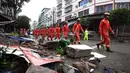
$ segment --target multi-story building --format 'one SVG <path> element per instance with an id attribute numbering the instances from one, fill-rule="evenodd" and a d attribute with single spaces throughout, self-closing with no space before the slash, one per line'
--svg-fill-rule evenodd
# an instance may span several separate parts
<path id="1" fill-rule="evenodd" d="M 38 26 L 42 26 L 47 27 L 45 26 L 50 26 L 56 23 L 56 19 L 55 21 L 56 17 L 56 10 L 53 6 L 52 10 L 51 8 L 44 8 L 42 11 L 40 17 L 39 15 Z"/>
<path id="2" fill-rule="evenodd" d="M 74 18 L 77 17 L 85 16 L 89 14 L 102 13 L 106 11 L 110 11 L 116 8 L 125 8 L 130 9 L 130 0 L 57 0 L 57 22 L 59 22 L 69 20 Z"/>
<path id="3" fill-rule="evenodd" d="M 43 8 L 43 10 L 42 10 L 40 15 L 39 18 L 38 22 L 38 26 L 45 25 L 44 23 L 45 23 L 47 19 L 46 14 L 50 9 L 51 8 Z"/>
<path id="4" fill-rule="evenodd" d="M 33 21 L 31 27 L 32 31 L 33 30 L 37 28 L 37 22 L 35 21 Z"/>

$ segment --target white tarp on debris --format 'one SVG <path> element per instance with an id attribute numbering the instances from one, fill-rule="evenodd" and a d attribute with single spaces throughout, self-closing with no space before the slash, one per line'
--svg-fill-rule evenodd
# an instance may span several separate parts
<path id="1" fill-rule="evenodd" d="M 93 54 L 95 58 L 105 58 L 106 56 L 98 53 L 96 52 L 91 52 L 92 56 Z"/>
<path id="2" fill-rule="evenodd" d="M 68 47 L 75 49 L 86 50 L 90 49 L 91 50 L 93 49 L 89 46 L 85 45 L 69 45 Z"/>

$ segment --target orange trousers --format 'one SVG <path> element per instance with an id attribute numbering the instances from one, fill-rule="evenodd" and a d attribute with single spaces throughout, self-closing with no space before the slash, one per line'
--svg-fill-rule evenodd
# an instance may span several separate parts
<path id="1" fill-rule="evenodd" d="M 107 46 L 105 47 L 110 47 L 110 37 L 107 35 L 102 35 L 102 39 L 101 44 L 105 44 Z"/>
<path id="2" fill-rule="evenodd" d="M 74 42 L 80 42 L 80 35 L 77 31 L 77 33 L 75 33 L 75 37 Z"/>
<path id="3" fill-rule="evenodd" d="M 67 39 L 68 37 L 68 32 L 64 32 L 64 38 Z"/>
<path id="4" fill-rule="evenodd" d="M 60 33 L 57 33 L 56 36 L 56 38 L 60 39 Z"/>

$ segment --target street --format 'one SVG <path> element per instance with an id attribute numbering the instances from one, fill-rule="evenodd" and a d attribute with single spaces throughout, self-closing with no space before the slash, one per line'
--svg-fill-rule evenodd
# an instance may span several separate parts
<path id="1" fill-rule="evenodd" d="M 130 49 L 129 50 L 130 47 L 130 43 L 120 43 L 116 40 L 112 40 L 111 43 L 111 48 L 114 52 L 113 53 L 109 53 L 105 51 L 106 50 L 102 48 L 98 50 L 99 49 L 97 49 L 95 44 L 100 41 L 96 40 L 89 40 L 87 41 L 82 41 L 82 43 L 90 46 L 95 48 L 93 51 L 97 52 L 106 56 L 108 56 L 106 58 L 102 58 L 101 61 L 100 65 L 101 65 L 99 70 L 97 70 L 101 72 L 101 67 L 106 66 L 104 67 L 109 67 L 113 69 L 115 69 L 121 72 L 118 73 L 125 71 L 123 72 L 127 73 L 130 73 L 130 65 L 129 67 L 130 63 L 130 51 L 129 53 Z"/>

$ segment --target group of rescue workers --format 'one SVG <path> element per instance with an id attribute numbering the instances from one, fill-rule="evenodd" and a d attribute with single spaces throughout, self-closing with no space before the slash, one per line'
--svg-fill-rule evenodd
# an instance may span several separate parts
<path id="1" fill-rule="evenodd" d="M 43 39 L 44 38 L 47 37 L 48 42 L 50 39 L 52 41 L 55 36 L 56 39 L 60 39 L 61 37 L 61 28 L 63 33 L 64 34 L 64 38 L 67 39 L 68 38 L 69 28 L 67 24 L 67 22 L 63 27 L 62 29 L 59 25 L 58 23 L 56 26 L 57 27 L 53 27 L 51 26 L 46 28 L 38 29 L 34 30 L 33 33 L 34 36 L 37 37 L 41 35 Z"/>
<path id="2" fill-rule="evenodd" d="M 51 42 L 55 36 L 58 40 L 59 39 L 61 38 L 61 29 L 65 39 L 68 39 L 68 35 L 70 31 L 67 23 L 65 24 L 63 24 L 65 25 L 61 28 L 58 24 L 54 27 L 51 26 L 51 27 L 39 29 L 40 30 L 34 30 L 33 33 L 34 36 L 37 37 L 40 35 L 44 38 L 47 36 L 48 41 L 50 38 Z M 102 39 L 100 43 L 96 44 L 98 49 L 99 49 L 99 46 L 103 44 L 107 45 L 106 46 L 106 51 L 108 52 L 112 52 L 110 49 L 110 42 L 109 31 L 110 31 L 114 34 L 113 30 L 112 29 L 108 20 L 108 16 L 111 15 L 107 12 L 105 13 L 104 14 L 104 18 L 105 19 L 101 20 L 99 28 L 99 32 L 101 37 L 102 37 Z M 73 42 L 75 45 L 77 41 L 79 45 L 80 43 L 81 45 L 80 38 L 80 31 L 81 31 L 85 34 L 84 39 L 85 41 L 85 39 L 88 40 L 88 33 L 87 29 L 84 31 L 80 24 L 80 18 L 78 18 L 76 22 L 73 26 L 72 28 L 72 32 L 73 32 L 75 37 Z"/>

